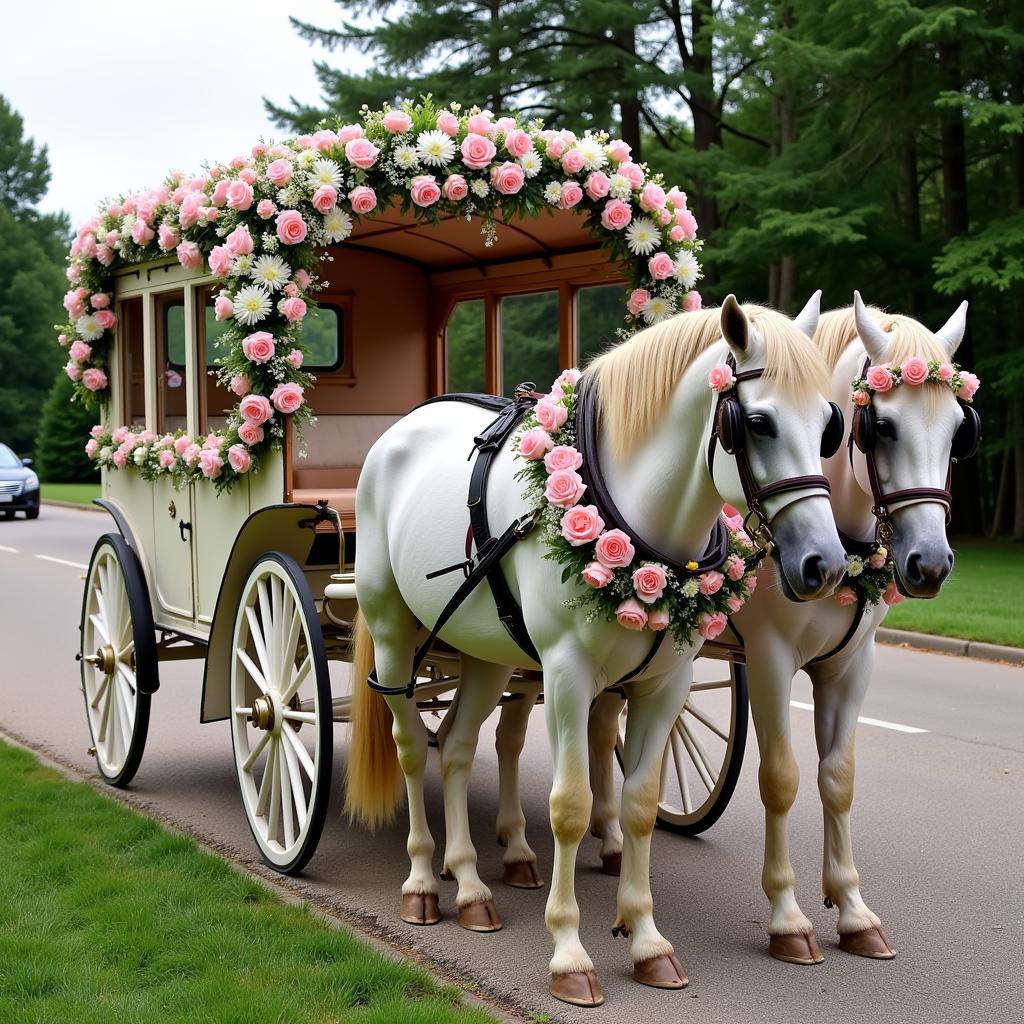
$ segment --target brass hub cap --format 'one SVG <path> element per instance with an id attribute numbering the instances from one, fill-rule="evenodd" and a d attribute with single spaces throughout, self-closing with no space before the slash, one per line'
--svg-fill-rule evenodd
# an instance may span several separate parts
<path id="1" fill-rule="evenodd" d="M 116 664 L 116 653 L 114 649 L 111 645 L 107 644 L 97 649 L 96 656 L 96 662 L 97 666 L 104 675 L 109 675 L 114 672 Z"/>
<path id="2" fill-rule="evenodd" d="M 253 703 L 251 721 L 256 728 L 265 730 L 269 730 L 273 728 L 275 718 L 273 704 L 269 698 L 262 696 L 255 698 Z"/>

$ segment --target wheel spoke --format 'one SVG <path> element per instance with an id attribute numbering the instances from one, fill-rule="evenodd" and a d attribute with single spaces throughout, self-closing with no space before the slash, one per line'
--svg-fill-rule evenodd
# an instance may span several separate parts
<path id="1" fill-rule="evenodd" d="M 262 622 L 262 639 L 264 646 L 262 652 L 261 663 L 267 683 L 272 684 L 276 681 L 272 674 L 275 661 L 274 626 L 275 622 L 272 613 L 271 604 L 265 579 L 259 579 L 257 583 L 257 590 L 260 609 L 260 618 Z"/>
<path id="2" fill-rule="evenodd" d="M 684 742 L 689 750 L 700 775 L 710 794 L 717 783 L 718 773 L 713 767 L 705 750 L 699 740 L 684 721 L 680 725 Z"/>
<path id="3" fill-rule="evenodd" d="M 117 657 L 121 660 L 127 662 L 128 657 L 134 653 L 135 647 L 134 640 L 129 639 L 119 652 Z"/>
<path id="4" fill-rule="evenodd" d="M 301 621 L 298 611 L 293 605 L 290 612 L 288 634 L 282 647 L 277 676 L 281 681 L 283 692 L 291 689 L 291 680 L 294 670 L 295 652 L 301 626 Z M 286 593 L 287 603 L 291 603 L 290 594 Z"/>
<path id="5" fill-rule="evenodd" d="M 96 631 L 100 636 L 104 643 L 110 643 L 110 638 L 107 630 L 106 625 L 100 615 L 96 613 L 90 613 L 89 619 Z"/>
<path id="6" fill-rule="evenodd" d="M 100 702 L 110 683 L 112 676 L 105 675 L 102 682 L 100 684 L 93 699 L 90 703 L 91 708 L 98 708 Z"/>
<path id="7" fill-rule="evenodd" d="M 282 702 L 287 703 L 298 690 L 302 684 L 312 668 L 312 655 L 307 655 L 294 677 L 289 683 L 287 687 L 281 695 Z"/>
<path id="8" fill-rule="evenodd" d="M 271 733 L 265 732 L 257 743 L 255 747 L 253 747 L 243 763 L 242 770 L 247 773 L 251 773 L 253 767 L 260 754 L 269 742 L 271 738 Z"/>
<path id="9" fill-rule="evenodd" d="M 732 679 L 727 679 L 723 680 L 719 680 L 693 683 L 690 687 L 690 693 L 716 689 L 731 688 L 732 684 Z"/>
<path id="10" fill-rule="evenodd" d="M 269 802 L 269 807 L 267 831 L 267 838 L 272 841 L 277 839 L 280 823 L 282 804 L 278 741 L 274 742 L 268 760 L 267 769 L 271 774 L 271 792 Z"/>
<path id="11" fill-rule="evenodd" d="M 679 726 L 677 722 L 670 734 L 670 742 L 675 769 L 679 784 L 684 813 L 689 814 L 693 812 L 692 803 L 687 776 L 681 750 L 682 743 L 678 733 Z"/>
<path id="12" fill-rule="evenodd" d="M 133 697 L 137 692 L 137 686 L 136 677 L 128 665 L 123 662 L 118 662 L 116 666 L 117 672 L 124 681 L 129 687 Z"/>
<path id="13" fill-rule="evenodd" d="M 315 778 L 315 766 L 305 746 L 299 738 L 296 732 L 292 727 L 284 726 L 282 729 L 282 733 L 291 744 L 299 760 L 311 781 Z"/>
<path id="14" fill-rule="evenodd" d="M 266 681 L 260 671 L 252 661 L 247 652 L 241 648 L 236 648 L 236 656 L 243 665 L 250 676 L 260 690 L 265 696 L 268 692 L 268 686 Z"/>
<path id="15" fill-rule="evenodd" d="M 265 644 L 264 637 L 254 610 L 251 605 L 246 607 L 245 612 L 249 625 L 250 633 L 262 671 L 253 676 L 262 684 L 262 689 L 267 692 L 271 680 L 270 671 L 270 662 Z M 247 668 L 253 664 L 246 653 Z M 243 655 L 243 649 L 239 648 L 239 656 Z M 252 667 L 249 672 L 252 674 Z"/>
<path id="16" fill-rule="evenodd" d="M 105 743 L 111 714 L 111 687 L 109 686 L 112 676 L 105 676 L 104 683 L 104 690 L 106 694 L 101 715 L 100 726 L 97 737 L 97 743 Z"/>
<path id="17" fill-rule="evenodd" d="M 294 801 L 298 826 L 300 831 L 304 828 L 307 817 L 307 808 L 304 790 L 297 757 L 291 745 L 286 742 L 282 746 L 286 761 L 288 776 L 290 780 L 292 793 Z"/>
<path id="18" fill-rule="evenodd" d="M 684 708 L 684 712 L 688 712 L 724 741 L 729 742 L 729 735 L 725 732 L 705 713 L 701 711 L 688 700 Z"/>
<path id="19" fill-rule="evenodd" d="M 115 692 L 118 703 L 118 713 L 117 718 L 123 745 L 123 752 L 126 757 L 130 746 L 133 718 L 124 689 L 115 683 L 112 688 Z"/>
<path id="20" fill-rule="evenodd" d="M 275 753 L 274 744 L 271 744 L 270 754 L 265 765 L 263 777 L 260 784 L 255 812 L 255 817 L 263 817 L 266 813 L 267 803 L 271 795 L 273 772 L 273 766 L 275 762 Z M 269 738 L 272 734 L 268 733 L 265 735 Z"/>
<path id="21" fill-rule="evenodd" d="M 284 719 L 292 721 L 297 721 L 306 724 L 316 725 L 316 714 L 313 712 L 300 711 L 289 708 L 284 708 L 282 712 Z"/>
<path id="22" fill-rule="evenodd" d="M 281 798 L 281 810 L 284 835 L 284 844 L 287 850 L 294 846 L 295 838 L 293 811 L 292 788 L 286 762 L 285 745 L 280 743 L 277 748 L 278 760 L 277 770 L 279 781 L 279 790 Z"/>

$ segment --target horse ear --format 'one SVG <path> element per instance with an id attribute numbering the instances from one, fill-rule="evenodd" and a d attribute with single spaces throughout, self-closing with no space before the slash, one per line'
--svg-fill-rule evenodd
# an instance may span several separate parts
<path id="1" fill-rule="evenodd" d="M 888 336 L 875 321 L 868 312 L 858 291 L 854 292 L 854 305 L 855 323 L 858 334 L 872 362 L 876 364 L 881 364 L 886 362 L 890 341 Z"/>
<path id="2" fill-rule="evenodd" d="M 968 301 L 964 300 L 942 328 L 936 332 L 936 336 L 945 349 L 949 357 L 953 356 L 962 341 L 966 326 L 966 316 L 968 308 Z"/>
<path id="3" fill-rule="evenodd" d="M 737 356 L 742 356 L 747 352 L 750 339 L 750 328 L 748 318 L 734 295 L 730 293 L 722 304 L 720 320 L 722 336 Z"/>
<path id="4" fill-rule="evenodd" d="M 816 330 L 820 314 L 820 303 L 822 292 L 819 288 L 810 297 L 802 310 L 794 320 L 795 325 L 809 338 L 813 340 Z"/>

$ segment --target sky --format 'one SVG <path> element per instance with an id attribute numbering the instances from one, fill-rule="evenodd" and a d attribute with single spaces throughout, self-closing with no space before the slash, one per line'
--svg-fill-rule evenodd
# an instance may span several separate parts
<path id="1" fill-rule="evenodd" d="M 225 160 L 246 150 L 262 136 L 280 138 L 284 133 L 272 126 L 263 109 L 263 96 L 285 106 L 290 95 L 309 104 L 320 99 L 313 60 L 359 65 L 362 55 L 334 53 L 301 40 L 287 21 L 289 13 L 315 25 L 340 26 L 340 11 L 331 0 L 249 0 L 227 4 L 220 0 L 34 0 L 6 21 L 0 39 L 0 92 L 23 118 L 25 134 L 48 146 L 53 179 L 41 209 L 68 211 L 74 227 L 91 216 L 102 197 L 159 183 L 170 169 L 198 171 L 204 161 Z"/>

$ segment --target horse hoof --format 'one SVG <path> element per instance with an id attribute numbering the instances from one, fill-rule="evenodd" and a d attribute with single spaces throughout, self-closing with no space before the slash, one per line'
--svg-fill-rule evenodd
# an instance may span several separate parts
<path id="1" fill-rule="evenodd" d="M 602 854 L 601 858 L 602 862 L 602 873 L 614 877 L 619 877 L 621 873 L 622 855 L 620 851 L 606 855 Z"/>
<path id="2" fill-rule="evenodd" d="M 518 861 L 504 864 L 504 883 L 512 887 L 527 889 L 543 888 L 544 882 L 540 876 L 534 861 Z"/>
<path id="3" fill-rule="evenodd" d="M 458 909 L 458 924 L 468 930 L 479 932 L 493 932 L 502 929 L 502 923 L 492 899 L 488 899 L 463 906 Z"/>
<path id="4" fill-rule="evenodd" d="M 604 1004 L 604 995 L 594 970 L 573 972 L 562 974 L 552 974 L 549 985 L 549 993 L 557 999 L 570 1004 L 585 1007 L 595 1007 Z"/>
<path id="5" fill-rule="evenodd" d="M 839 935 L 839 948 L 844 951 L 856 955 L 868 958 L 889 960 L 895 957 L 896 953 L 883 930 L 879 927 L 870 927 L 856 932 Z"/>
<path id="6" fill-rule="evenodd" d="M 437 894 L 431 893 L 403 893 L 400 916 L 404 922 L 420 926 L 437 924 L 441 919 Z"/>
<path id="7" fill-rule="evenodd" d="M 682 989 L 688 985 L 688 978 L 683 967 L 675 955 L 670 953 L 654 957 L 634 963 L 633 970 L 633 976 L 634 980 L 646 986 L 664 989 Z"/>
<path id="8" fill-rule="evenodd" d="M 776 959 L 788 963 L 802 965 L 814 965 L 822 963 L 824 958 L 817 943 L 813 931 L 770 936 L 769 947 L 769 954 Z"/>

